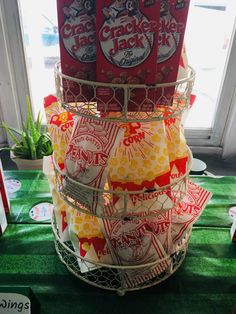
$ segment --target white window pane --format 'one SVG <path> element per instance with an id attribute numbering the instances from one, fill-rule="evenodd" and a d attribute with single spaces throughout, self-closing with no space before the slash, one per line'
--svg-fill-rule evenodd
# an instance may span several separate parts
<path id="1" fill-rule="evenodd" d="M 217 100 L 219 93 L 228 52 L 230 39 L 231 37 L 236 10 L 236 0 L 221 1 L 213 0 L 192 0 L 190 5 L 189 14 L 185 37 L 186 48 L 188 55 L 189 63 L 196 71 L 196 80 L 194 86 L 194 92 L 197 96 L 195 103 L 186 121 L 185 127 L 196 128 L 213 128 L 215 115 L 217 107 Z"/>
<path id="2" fill-rule="evenodd" d="M 57 17 L 56 0 L 42 0 L 38 1 L 26 0 L 19 0 L 23 29 L 23 35 L 26 54 L 26 60 L 32 97 L 34 113 L 37 114 L 39 110 L 44 114 L 43 105 L 43 98 L 49 94 L 55 93 L 54 70 L 54 65 L 59 59 L 59 47 L 58 36 Z"/>

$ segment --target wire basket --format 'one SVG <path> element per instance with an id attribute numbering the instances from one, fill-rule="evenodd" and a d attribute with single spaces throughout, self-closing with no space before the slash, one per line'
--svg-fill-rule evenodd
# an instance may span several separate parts
<path id="1" fill-rule="evenodd" d="M 88 81 L 62 74 L 59 62 L 55 68 L 55 79 L 57 95 L 58 100 L 66 110 L 81 116 L 89 118 L 98 119 L 102 118 L 106 121 L 129 122 L 136 122 L 162 120 L 170 118 L 179 115 L 189 107 L 189 101 L 195 77 L 195 71 L 190 67 L 188 67 L 188 74 L 186 78 L 173 82 L 162 84 L 149 85 L 139 84 L 123 84 L 105 83 L 92 81 Z M 98 92 L 103 88 L 108 88 L 110 96 L 105 102 Z M 114 102 L 118 107 L 118 112 L 111 112 L 109 105 Z M 137 93 L 143 95 L 137 99 L 133 96 Z M 102 108 L 101 112 L 97 110 L 99 103 Z M 132 113 L 129 109 L 130 104 L 132 107 Z M 144 106 L 148 103 L 148 106 Z"/>
<path id="2" fill-rule="evenodd" d="M 185 234 L 175 247 L 175 251 L 171 254 L 167 255 L 164 259 L 160 259 L 150 263 L 145 264 L 124 266 L 100 263 L 80 256 L 78 252 L 75 252 L 71 241 L 63 242 L 60 238 L 54 214 L 52 216 L 52 227 L 56 251 L 61 261 L 71 273 L 83 281 L 92 285 L 103 289 L 117 291 L 118 294 L 122 296 L 128 291 L 139 290 L 153 286 L 165 280 L 175 272 L 181 265 L 185 257 L 188 246 L 191 230 L 185 233 Z M 140 278 L 144 276 L 144 274 L 148 274 L 143 282 L 139 279 L 130 281 L 130 277 Z M 81 264 L 87 267 L 87 272 L 81 272 Z"/>
<path id="3" fill-rule="evenodd" d="M 81 183 L 71 178 L 61 171 L 54 160 L 54 167 L 56 180 L 56 187 L 62 198 L 66 203 L 81 212 L 96 216 L 101 218 L 112 219 L 131 219 L 143 217 L 143 218 L 155 216 L 171 209 L 180 203 L 187 193 L 188 187 L 188 176 L 191 169 L 192 161 L 192 154 L 190 150 L 188 152 L 188 166 L 185 174 L 178 178 L 173 180 L 170 184 L 151 190 L 129 191 L 116 191 L 109 189 L 98 189 Z M 118 202 L 114 203 L 118 198 Z"/>
<path id="4" fill-rule="evenodd" d="M 195 71 L 189 66 L 187 78 L 174 82 L 153 85 L 104 83 L 84 80 L 67 76 L 61 73 L 60 62 L 55 67 L 55 80 L 58 100 L 65 110 L 83 117 L 99 120 L 118 122 L 147 122 L 168 119 L 179 115 L 189 107 L 190 97 L 195 77 Z M 126 220 L 131 220 L 135 223 L 139 220 L 158 216 L 169 211 L 174 207 L 179 204 L 188 192 L 188 175 L 191 169 L 192 157 L 191 151 L 189 149 L 188 163 L 186 171 L 181 177 L 171 180 L 170 184 L 150 190 L 130 191 L 111 190 L 108 180 L 102 188 L 94 188 L 74 180 L 61 171 L 54 160 L 55 180 L 58 191 L 65 203 L 83 213 L 99 217 L 104 226 L 112 219 L 122 223 Z M 69 271 L 82 280 L 94 286 L 105 289 L 117 291 L 119 295 L 124 295 L 126 291 L 138 290 L 150 287 L 163 281 L 173 274 L 181 265 L 185 257 L 191 232 L 191 227 L 183 234 L 181 239 L 166 249 L 163 254 L 152 255 L 150 259 L 145 258 L 142 263 L 133 264 L 133 258 L 126 266 L 126 263 L 114 262 L 114 256 L 111 252 L 112 260 L 106 264 L 93 259 L 82 257 L 71 241 L 63 242 L 56 224 L 55 214 L 52 218 L 52 228 L 54 235 L 56 251 L 61 261 L 65 264 Z M 105 101 L 100 92 L 102 88 L 109 91 L 109 98 Z M 115 103 L 119 110 L 111 110 L 111 103 Z M 151 241 L 158 243 L 155 236 L 151 235 Z M 149 110 L 145 109 L 148 102 Z M 139 99 L 136 95 L 142 95 Z"/>

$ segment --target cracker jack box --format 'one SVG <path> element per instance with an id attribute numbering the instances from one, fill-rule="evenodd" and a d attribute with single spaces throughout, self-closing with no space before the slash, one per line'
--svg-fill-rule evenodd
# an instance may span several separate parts
<path id="1" fill-rule="evenodd" d="M 95 22 L 95 0 L 57 0 L 58 21 L 60 52 L 62 73 L 68 76 L 80 79 L 92 81 L 95 81 L 96 59 L 96 45 Z M 63 79 L 63 87 L 65 100 L 70 102 L 77 101 L 81 101 L 85 102 L 90 101 L 93 96 L 91 88 L 85 85 L 79 86 L 81 85 L 71 80 Z"/>
<path id="2" fill-rule="evenodd" d="M 181 63 L 181 53 L 183 45 L 184 37 L 186 26 L 189 7 L 190 0 L 161 0 L 159 32 L 158 49 L 157 62 L 156 83 L 159 84 L 173 82 L 177 81 L 178 70 Z M 174 94 L 175 90 L 175 86 L 164 88 L 164 96 L 161 90 L 158 90 L 156 96 L 157 101 L 157 105 L 167 105 L 172 103 L 172 98 Z"/>
<path id="3" fill-rule="evenodd" d="M 97 58 L 98 60 L 96 73 L 97 77 L 97 81 L 108 83 L 133 85 L 138 84 L 144 84 L 151 85 L 155 84 L 155 69 L 153 66 L 156 62 L 157 52 L 160 4 L 160 0 L 102 0 L 97 2 L 97 14 L 96 18 L 97 32 Z M 122 111 L 124 103 L 124 89 L 120 88 L 114 89 L 107 87 L 99 87 L 97 91 L 98 103 L 98 110 L 107 112 L 116 111 Z M 148 96 L 144 88 L 134 88 L 129 92 L 128 105 L 128 111 L 153 111 L 155 103 L 155 92 L 154 88 L 148 90 Z"/>
<path id="4" fill-rule="evenodd" d="M 10 204 L 7 192 L 5 185 L 4 178 L 4 174 L 2 164 L 0 159 L 0 193 L 3 205 L 3 207 L 6 213 L 9 213 L 10 211 Z"/>

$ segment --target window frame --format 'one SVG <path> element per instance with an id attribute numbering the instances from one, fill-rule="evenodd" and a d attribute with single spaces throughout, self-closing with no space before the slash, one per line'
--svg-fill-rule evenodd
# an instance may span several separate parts
<path id="1" fill-rule="evenodd" d="M 188 128 L 185 130 L 188 141 L 190 145 L 199 146 L 218 147 L 222 147 L 225 156 L 232 154 L 232 148 L 235 147 L 235 153 L 236 151 L 236 140 L 234 135 L 233 137 L 233 123 L 236 119 L 236 114 L 235 110 L 236 104 L 235 98 L 236 88 L 236 77 L 235 73 L 236 59 L 236 18 L 234 19 L 234 25 L 230 42 L 229 53 L 227 57 L 226 64 L 222 78 L 220 89 L 217 101 L 217 109 L 215 115 L 214 124 L 212 129 L 192 129 Z"/>
<path id="2" fill-rule="evenodd" d="M 0 104 L 3 115 L 3 120 L 12 125 L 12 121 L 15 127 L 19 127 L 22 121 L 26 116 L 25 95 L 30 95 L 30 91 L 26 64 L 24 47 L 21 30 L 21 21 L 18 0 L 2 0 L 0 4 L 0 46 L 5 52 L 0 60 L 0 68 L 3 67 L 4 71 L 0 71 L 0 82 L 2 91 L 0 94 Z M 234 72 L 234 65 L 236 65 L 236 20 L 230 44 L 229 54 L 227 60 L 227 65 L 223 74 L 219 96 L 217 101 L 218 105 L 215 117 L 214 124 L 212 129 L 195 129 L 185 128 L 185 134 L 189 145 L 193 148 L 194 152 L 202 151 L 217 152 L 221 152 L 226 157 L 229 155 L 236 154 L 236 136 L 232 136 L 235 129 L 233 121 L 236 121 L 236 99 L 235 95 L 236 91 L 236 76 Z"/>
<path id="3" fill-rule="evenodd" d="M 2 0 L 0 3 L 0 56 L 1 54 L 0 63 L 0 84 L 1 88 L 0 99 L 0 107 L 3 121 L 10 125 L 21 129 L 22 121 L 27 116 L 27 109 L 25 105 L 26 99 L 26 95 L 30 95 L 30 93 L 25 56 L 21 30 L 20 15 L 18 4 L 18 1 L 12 0 Z M 7 136 L 9 145 L 13 144 L 12 143 L 11 139 Z"/>

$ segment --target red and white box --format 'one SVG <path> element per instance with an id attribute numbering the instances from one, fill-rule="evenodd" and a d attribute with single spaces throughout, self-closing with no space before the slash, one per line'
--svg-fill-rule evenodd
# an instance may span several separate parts
<path id="1" fill-rule="evenodd" d="M 7 213 L 9 213 L 10 209 L 10 205 L 5 186 L 4 181 L 4 175 L 1 160 L 0 161 L 0 236 L 2 235 L 5 230 L 7 226 L 6 212 Z"/>
<path id="2" fill-rule="evenodd" d="M 62 73 L 68 76 L 85 80 L 95 81 L 96 61 L 96 37 L 95 14 L 95 0 L 89 0 L 85 1 L 79 0 L 57 0 L 58 19 L 58 23 L 60 47 L 61 65 Z M 64 98 L 70 102 L 77 101 L 81 101 L 85 102 L 90 101 L 93 96 L 92 89 L 85 85 L 81 86 L 77 83 L 71 80 L 67 80 L 63 79 Z"/>
<path id="3" fill-rule="evenodd" d="M 134 0 L 102 0 L 97 2 L 97 14 L 96 18 L 97 28 L 97 57 L 99 61 L 97 64 L 97 81 L 101 82 L 119 84 L 128 84 L 132 85 L 139 84 L 155 84 L 155 69 L 153 72 L 153 66 L 156 62 L 157 54 L 159 23 L 160 1 L 152 0 L 146 0 L 142 1 Z M 124 101 L 124 91 L 122 88 L 114 89 L 107 87 L 101 87 L 97 89 L 98 106 L 98 110 L 107 112 L 114 111 L 123 111 Z M 130 92 L 128 104 L 128 111 L 153 111 L 155 100 L 155 93 L 154 89 L 150 89 L 147 96 L 145 89 L 134 89 Z"/>
<path id="4" fill-rule="evenodd" d="M 190 0 L 178 0 L 174 1 L 170 0 L 161 0 L 160 15 L 159 37 L 158 44 L 157 70 L 156 75 L 156 83 L 164 83 L 175 82 L 177 79 L 180 62 L 181 54 L 186 26 L 189 7 Z M 157 105 L 164 105 L 171 104 L 172 99 L 175 91 L 175 86 L 164 88 L 164 92 L 160 89 L 158 89 L 156 94 L 157 100 Z"/>
<path id="5" fill-rule="evenodd" d="M 0 193 L 0 237 L 3 234 L 6 229 L 7 225 L 6 213 L 5 213 L 2 197 Z"/>
<path id="6" fill-rule="evenodd" d="M 1 160 L 0 161 L 0 193 L 4 209 L 6 213 L 9 213 L 10 211 L 10 204 L 7 192 L 5 185 L 4 173 L 3 170 Z"/>

